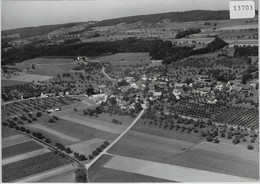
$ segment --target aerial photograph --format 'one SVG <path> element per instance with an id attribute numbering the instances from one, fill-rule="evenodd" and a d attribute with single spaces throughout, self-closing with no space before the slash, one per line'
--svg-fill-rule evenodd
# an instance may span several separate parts
<path id="1" fill-rule="evenodd" d="M 143 182 L 147 183 L 206 182 L 259 182 L 259 100 L 258 47 L 259 41 L 258 0 L 238 1 L 220 0 L 112 0 L 50 1 L 12 1 L 2 0 L 1 6 L 1 178 L 3 183 L 129 183 Z M 233 17 L 234 12 L 241 17 Z"/>

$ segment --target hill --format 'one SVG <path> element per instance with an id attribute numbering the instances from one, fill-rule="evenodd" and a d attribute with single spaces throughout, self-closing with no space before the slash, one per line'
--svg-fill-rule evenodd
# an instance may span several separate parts
<path id="1" fill-rule="evenodd" d="M 91 24 L 86 25 L 86 29 L 87 28 L 102 26 L 110 26 L 115 25 L 120 23 L 124 23 L 128 24 L 133 23 L 140 21 L 144 23 L 156 23 L 162 20 L 167 19 L 171 21 L 172 22 L 179 22 L 196 21 L 219 20 L 229 19 L 229 11 L 226 10 L 220 11 L 198 10 L 192 10 L 194 11 L 176 12 L 161 13 L 155 14 L 143 15 L 124 17 L 106 20 L 104 20 L 97 22 L 91 22 Z M 66 28 L 79 25 L 85 24 L 88 22 L 79 22 L 77 23 L 72 23 L 53 25 L 47 25 L 36 27 L 28 27 L 2 31 L 2 36 L 10 35 L 15 34 L 20 34 L 20 38 L 24 38 L 29 37 L 43 35 L 55 30 L 62 28 Z"/>
<path id="2" fill-rule="evenodd" d="M 115 25 L 121 23 L 126 23 L 128 24 L 136 22 L 141 21 L 144 23 L 156 23 L 164 19 L 168 19 L 172 22 L 180 22 L 197 21 L 218 20 L 230 19 L 229 18 L 229 11 L 225 10 L 220 11 L 200 10 L 192 10 L 194 11 L 177 12 L 173 12 L 154 14 L 144 15 L 125 17 L 112 19 L 100 21 L 93 25 L 94 26 L 110 26 Z"/>

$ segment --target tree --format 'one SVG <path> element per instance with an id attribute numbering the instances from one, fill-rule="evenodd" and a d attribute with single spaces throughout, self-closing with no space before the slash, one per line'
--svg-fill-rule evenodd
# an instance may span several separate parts
<path id="1" fill-rule="evenodd" d="M 254 146 L 250 144 L 246 147 L 250 150 L 254 149 Z"/>
<path id="2" fill-rule="evenodd" d="M 83 183 L 87 182 L 87 176 L 85 170 L 81 169 L 78 168 L 75 172 L 75 178 L 76 182 L 80 182 Z"/>

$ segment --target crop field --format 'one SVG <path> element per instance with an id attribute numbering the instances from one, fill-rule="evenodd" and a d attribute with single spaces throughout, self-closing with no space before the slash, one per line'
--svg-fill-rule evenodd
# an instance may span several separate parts
<path id="1" fill-rule="evenodd" d="M 26 142 L 19 144 L 3 148 L 2 151 L 2 157 L 5 158 L 11 157 L 14 156 L 25 153 L 40 149 L 43 147 L 33 141 L 28 141 L 30 142 Z"/>
<path id="2" fill-rule="evenodd" d="M 126 172 L 103 167 L 107 162 L 109 162 L 112 157 L 113 156 L 107 155 L 103 155 L 95 162 L 89 170 L 89 178 L 90 182 L 164 182 L 168 180 L 165 180 L 153 177 L 143 175 L 139 174 Z"/>
<path id="3" fill-rule="evenodd" d="M 2 148 L 6 147 L 11 146 L 25 142 L 29 140 L 30 140 L 30 138 L 25 136 L 26 135 L 18 134 L 16 135 L 14 135 L 7 137 L 2 138 Z"/>
<path id="4" fill-rule="evenodd" d="M 156 182 L 160 183 L 165 182 L 171 182 L 173 181 L 158 178 L 150 176 L 148 176 L 140 174 L 127 172 L 119 170 L 109 169 L 111 168 L 100 167 L 102 168 L 99 168 L 96 174 L 93 178 L 91 182 L 103 182 L 101 183 L 110 182 L 108 183 L 118 182 L 122 183 L 133 182 Z"/>
<path id="5" fill-rule="evenodd" d="M 48 132 L 38 128 L 30 128 L 33 130 L 42 132 L 42 134 L 51 140 L 55 143 L 57 142 L 61 143 L 65 145 L 70 145 L 80 141 L 90 140 L 94 138 L 98 138 L 106 140 L 111 140 L 115 139 L 117 135 L 106 132 L 93 128 L 86 126 L 81 125 L 73 122 L 61 119 L 56 122 L 51 124 L 46 121 L 43 123 L 36 122 L 42 127 L 46 127 L 48 130 L 52 130 L 52 132 L 57 132 L 60 134 L 68 136 L 78 141 L 74 141 L 68 140 L 57 136 L 56 134 Z"/>
<path id="6" fill-rule="evenodd" d="M 68 165 L 64 170 L 64 167 L 63 167 L 61 172 L 56 173 L 56 170 L 52 171 L 52 172 L 56 174 L 50 176 L 50 175 L 39 180 L 39 179 L 37 181 L 33 181 L 33 182 L 46 183 L 75 183 L 75 170 L 77 169 L 76 166 Z M 39 176 L 37 177 L 39 178 Z"/>
<path id="7" fill-rule="evenodd" d="M 46 148 L 41 148 L 43 149 L 39 149 L 34 151 L 28 152 L 14 156 L 6 158 L 2 160 L 2 165 L 5 165 L 17 162 L 23 160 L 31 158 L 37 156 L 47 153 L 51 152 L 50 150 Z"/>
<path id="8" fill-rule="evenodd" d="M 145 53 L 140 53 L 136 52 L 138 53 L 118 53 L 113 55 L 100 57 L 101 58 L 96 58 L 101 62 L 110 62 L 112 64 L 128 64 L 132 62 L 135 62 L 136 65 L 136 62 L 142 64 L 142 63 L 146 63 L 151 60 L 150 59 L 149 53 L 143 52 Z"/>
<path id="9" fill-rule="evenodd" d="M 126 157 L 118 156 L 114 156 L 109 162 L 104 165 L 105 168 L 109 168 L 127 172 L 141 174 L 154 177 L 165 179 L 173 181 L 186 182 L 208 182 L 212 181 L 219 182 L 223 181 L 227 182 L 234 181 L 238 182 L 247 181 L 252 181 L 254 180 L 223 174 L 207 171 L 194 169 L 172 165 L 149 161 L 138 159 Z M 186 173 L 185 177 L 183 177 L 183 173 Z"/>
<path id="10" fill-rule="evenodd" d="M 4 138 L 9 137 L 14 135 L 18 135 L 18 133 L 9 129 L 3 128 L 2 127 L 1 135 L 2 133 L 2 138 Z"/>
<path id="11" fill-rule="evenodd" d="M 48 170 L 65 164 L 69 162 L 65 159 L 55 155 L 51 152 L 24 160 L 9 164 L 2 167 L 2 181 L 5 182 L 9 182 L 23 177 L 41 172 L 47 170 Z"/>
<path id="12" fill-rule="evenodd" d="M 241 25 L 231 26 L 223 27 L 217 30 L 237 30 L 250 29 L 254 29 L 258 28 L 258 24 L 252 24 L 250 25 Z"/>
<path id="13" fill-rule="evenodd" d="M 3 87 L 7 86 L 11 86 L 16 85 L 28 83 L 26 82 L 21 81 L 9 80 L 1 80 L 1 86 Z"/>
<path id="14" fill-rule="evenodd" d="M 36 74 L 26 74 L 10 79 L 12 82 L 12 80 L 17 81 L 27 82 L 31 82 L 35 81 L 35 82 L 39 81 L 43 81 L 48 80 L 54 77 L 50 76 L 40 75 L 36 75 L 39 73 Z"/>
<path id="15" fill-rule="evenodd" d="M 60 131 L 54 130 L 43 125 L 39 124 L 31 124 L 27 126 L 29 129 L 37 132 L 40 132 L 45 136 L 51 139 L 52 140 L 62 140 L 62 142 L 71 143 L 69 144 L 74 143 L 80 141 L 80 140 L 67 134 L 63 133 Z"/>

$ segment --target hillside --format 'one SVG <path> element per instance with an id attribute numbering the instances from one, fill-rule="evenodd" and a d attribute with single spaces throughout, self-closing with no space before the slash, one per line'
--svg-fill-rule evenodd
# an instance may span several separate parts
<path id="1" fill-rule="evenodd" d="M 200 21 L 213 20 L 220 20 L 229 19 L 229 12 L 225 10 L 223 11 L 218 11 L 198 10 L 193 10 L 195 11 L 177 12 L 173 12 L 154 14 L 125 17 L 118 18 L 100 21 L 93 24 L 90 24 L 86 27 L 91 28 L 89 27 L 106 26 L 110 26 L 115 25 L 121 23 L 126 23 L 128 24 L 136 22 L 141 21 L 144 23 L 156 23 L 160 21 L 165 19 L 169 19 L 172 22 L 178 22 L 197 21 L 202 20 Z M 31 37 L 34 36 L 43 35 L 55 30 L 62 28 L 66 28 L 79 25 L 86 24 L 86 22 L 80 22 L 76 23 L 72 23 L 53 25 L 47 25 L 36 27 L 30 27 L 7 30 L 2 31 L 2 36 L 4 36 L 19 33 L 21 38 Z"/>

